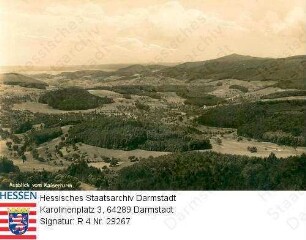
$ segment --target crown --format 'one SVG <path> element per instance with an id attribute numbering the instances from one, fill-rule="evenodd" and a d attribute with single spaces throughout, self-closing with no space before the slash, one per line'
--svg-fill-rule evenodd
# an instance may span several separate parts
<path id="1" fill-rule="evenodd" d="M 11 213 L 29 213 L 30 209 L 28 208 L 8 208 L 8 212 Z"/>

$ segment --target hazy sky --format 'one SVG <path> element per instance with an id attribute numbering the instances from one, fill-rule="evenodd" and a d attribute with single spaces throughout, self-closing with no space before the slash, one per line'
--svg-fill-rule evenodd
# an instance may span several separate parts
<path id="1" fill-rule="evenodd" d="M 233 53 L 266 57 L 278 57 L 305 54 L 306 48 L 306 0 L 184 0 L 176 1 L 154 0 L 28 0 L 0 0 L 0 65 L 69 65 L 119 63 L 137 63 L 177 62 L 205 60 Z"/>

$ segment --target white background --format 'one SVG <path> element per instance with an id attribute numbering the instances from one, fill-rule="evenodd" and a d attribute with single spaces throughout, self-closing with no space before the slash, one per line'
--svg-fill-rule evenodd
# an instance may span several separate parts
<path id="1" fill-rule="evenodd" d="M 306 192 L 255 192 L 224 191 L 216 192 L 205 191 L 191 192 L 167 192 L 151 191 L 143 192 L 111 191 L 105 192 L 101 191 L 89 192 L 84 191 L 66 192 L 52 192 L 38 192 L 38 195 L 67 195 L 84 196 L 88 194 L 101 195 L 143 194 L 148 195 L 177 195 L 177 202 L 95 202 L 44 202 L 37 200 L 37 235 L 39 240 L 59 240 L 63 239 L 80 240 L 93 238 L 98 239 L 133 239 L 137 240 L 178 239 L 197 239 L 220 240 L 226 239 L 241 240 L 306 240 Z M 124 206 L 131 205 L 154 206 L 174 206 L 177 214 L 171 215 L 129 215 L 132 219 L 130 225 L 124 226 L 99 225 L 93 226 L 84 225 L 64 226 L 60 225 L 49 227 L 39 223 L 40 217 L 52 217 L 48 215 L 39 213 L 41 206 L 91 206 Z M 69 215 L 57 214 L 53 216 L 57 218 L 63 217 L 69 218 Z M 7 200 L 4 202 L 18 202 L 18 200 Z M 107 217 L 117 216 L 108 214 Z M 32 199 L 26 202 L 34 202 Z"/>
<path id="2" fill-rule="evenodd" d="M 94 237 L 100 239 L 157 239 L 189 239 L 187 238 L 216 240 L 224 239 L 247 240 L 269 239 L 286 240 L 306 240 L 306 196 L 305 192 L 226 192 L 140 192 L 149 195 L 172 194 L 177 194 L 177 201 L 174 205 L 177 213 L 172 216 L 154 216 L 150 215 L 140 216 L 132 216 L 131 225 L 127 226 L 60 226 L 48 227 L 37 224 L 38 228 L 38 239 L 47 240 L 62 239 L 66 238 L 71 239 L 89 239 Z M 78 202 L 72 202 L 68 203 L 40 202 L 39 206 L 55 206 L 64 205 L 75 206 L 87 205 L 90 203 Z M 90 192 L 49 192 L 47 194 L 62 194 L 85 195 Z M 120 195 L 124 192 L 93 192 L 96 195 L 102 194 L 113 195 Z M 147 203 L 140 203 L 146 206 L 155 205 L 161 205 L 164 203 Z M 104 205 L 116 205 L 115 203 L 106 203 L 100 202 L 91 204 Z M 118 205 L 127 205 L 127 202 L 119 202 Z M 138 194 L 139 192 L 130 192 L 132 194 Z M 138 203 L 133 202 L 134 205 Z"/>

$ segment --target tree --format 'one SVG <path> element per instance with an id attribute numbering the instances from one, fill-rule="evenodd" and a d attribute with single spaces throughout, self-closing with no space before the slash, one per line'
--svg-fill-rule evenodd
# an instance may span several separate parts
<path id="1" fill-rule="evenodd" d="M 34 159 L 38 159 L 39 158 L 39 154 L 37 149 L 33 149 L 32 151 L 32 155 Z"/>
<path id="2" fill-rule="evenodd" d="M 110 167 L 114 167 L 118 165 L 119 161 L 115 158 L 112 158 L 110 162 Z"/>
<path id="3" fill-rule="evenodd" d="M 249 151 L 252 153 L 256 153 L 257 151 L 257 147 L 253 146 L 248 146 L 247 149 Z"/>
<path id="4" fill-rule="evenodd" d="M 7 146 L 9 150 L 11 150 L 12 144 L 12 142 L 8 141 L 7 143 L 6 141 L 6 146 Z"/>
<path id="5" fill-rule="evenodd" d="M 17 130 L 14 132 L 18 134 L 26 132 L 32 129 L 32 125 L 31 123 L 27 121 L 27 122 L 21 124 Z"/>
<path id="6" fill-rule="evenodd" d="M 277 158 L 274 152 L 271 152 L 269 156 L 268 157 L 269 162 L 270 161 L 274 161 L 278 159 Z"/>
<path id="7" fill-rule="evenodd" d="M 18 151 L 19 147 L 18 145 L 13 145 L 13 149 L 14 151 Z"/>
<path id="8" fill-rule="evenodd" d="M 27 159 L 25 155 L 24 155 L 22 155 L 21 158 L 23 161 L 24 163 Z"/>
<path id="9" fill-rule="evenodd" d="M 0 157 L 0 172 L 3 173 L 19 172 L 19 168 L 12 163 L 14 162 L 10 160 L 5 157 Z"/>
<path id="10" fill-rule="evenodd" d="M 80 159 L 80 155 L 77 153 L 73 153 L 72 156 L 73 160 L 79 160 Z"/>
<path id="11" fill-rule="evenodd" d="M 221 145 L 222 143 L 222 139 L 221 138 L 217 138 L 216 141 L 218 145 Z"/>

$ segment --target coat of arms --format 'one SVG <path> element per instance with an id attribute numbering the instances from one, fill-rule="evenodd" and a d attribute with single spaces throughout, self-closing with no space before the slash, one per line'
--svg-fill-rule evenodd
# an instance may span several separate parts
<path id="1" fill-rule="evenodd" d="M 9 209 L 8 210 L 8 214 L 9 222 L 8 220 L 9 226 L 9 228 L 12 233 L 16 235 L 21 235 L 25 233 L 28 229 L 29 223 L 29 209 L 27 208 L 11 208 Z"/>

